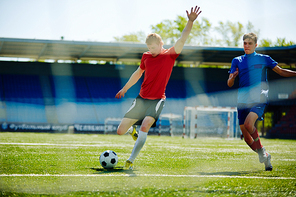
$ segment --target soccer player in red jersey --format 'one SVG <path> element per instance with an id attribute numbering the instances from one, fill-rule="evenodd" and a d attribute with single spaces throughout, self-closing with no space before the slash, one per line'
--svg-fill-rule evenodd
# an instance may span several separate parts
<path id="1" fill-rule="evenodd" d="M 146 44 L 149 51 L 144 53 L 142 57 L 140 66 L 138 68 L 131 76 L 123 88 L 116 94 L 115 98 L 122 98 L 128 90 L 131 87 L 139 80 L 145 71 L 144 81 L 143 81 L 139 95 L 134 101 L 132 105 L 125 115 L 118 127 L 117 134 L 122 135 L 128 131 L 136 142 L 132 151 L 131 155 L 125 164 L 125 169 L 133 169 L 133 163 L 145 143 L 149 129 L 154 126 L 164 106 L 165 98 L 165 90 L 171 74 L 176 58 L 179 56 L 190 33 L 194 22 L 201 12 L 200 7 L 196 6 L 194 9 L 192 6 L 190 13 L 186 10 L 188 20 L 187 24 L 182 32 L 181 37 L 176 42 L 173 47 L 166 49 L 163 48 L 164 43 L 159 35 L 154 33 L 148 35 L 146 39 Z M 133 125 L 134 125 L 141 125 L 138 135 Z"/>

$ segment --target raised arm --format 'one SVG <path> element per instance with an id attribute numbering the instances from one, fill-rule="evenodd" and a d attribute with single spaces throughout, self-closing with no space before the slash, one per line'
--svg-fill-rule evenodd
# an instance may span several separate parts
<path id="1" fill-rule="evenodd" d="M 201 13 L 200 8 L 201 7 L 196 6 L 193 11 L 193 7 L 192 6 L 190 14 L 186 9 L 186 11 L 188 19 L 187 25 L 185 27 L 182 32 L 181 36 L 177 41 L 174 46 L 176 54 L 180 54 L 189 35 L 191 31 L 193 24 L 193 23 L 199 15 Z"/>
<path id="2" fill-rule="evenodd" d="M 272 70 L 278 74 L 284 77 L 294 77 L 296 76 L 296 72 L 294 71 L 289 70 L 287 69 L 283 69 L 277 65 L 278 66 L 275 66 Z"/>
<path id="3" fill-rule="evenodd" d="M 124 96 L 128 89 L 134 85 L 141 77 L 144 71 L 145 70 L 142 70 L 139 66 L 138 68 L 131 76 L 128 81 L 122 89 L 116 94 L 115 98 L 116 98 L 120 99 L 118 98 L 124 97 Z"/>

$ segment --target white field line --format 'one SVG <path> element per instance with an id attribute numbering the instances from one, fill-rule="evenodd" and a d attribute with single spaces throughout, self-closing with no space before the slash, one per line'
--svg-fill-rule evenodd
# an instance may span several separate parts
<path id="1" fill-rule="evenodd" d="M 0 143 L 0 145 L 16 145 L 33 146 L 69 146 L 73 147 L 84 146 L 89 146 L 94 147 L 107 146 L 111 144 L 99 144 L 101 143 L 95 144 L 58 144 L 42 143 Z M 112 143 L 112 146 L 122 146 L 120 145 L 113 144 L 115 145 L 113 145 Z"/>
<path id="2" fill-rule="evenodd" d="M 294 177 L 269 177 L 249 176 L 235 176 L 215 175 L 179 175 L 159 174 L 0 174 L 0 177 L 165 177 L 186 178 L 230 178 L 251 179 L 262 179 L 277 180 L 281 179 L 282 180 L 296 180 L 296 178 Z"/>

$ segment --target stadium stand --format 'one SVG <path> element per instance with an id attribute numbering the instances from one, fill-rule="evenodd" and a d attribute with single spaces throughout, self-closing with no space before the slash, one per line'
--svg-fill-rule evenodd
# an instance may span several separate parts
<path id="1" fill-rule="evenodd" d="M 295 123 L 296 117 L 296 105 L 293 105 L 287 113 L 287 114 L 280 119 L 271 130 L 269 133 L 269 137 L 275 138 L 279 138 L 294 139 L 296 138 L 296 121 Z"/>
<path id="2" fill-rule="evenodd" d="M 6 121 L 6 114 L 5 101 L 3 95 L 4 87 L 3 89 L 2 81 L 2 77 L 0 74 L 0 121 L 2 122 Z"/>
<path id="3" fill-rule="evenodd" d="M 47 122 L 45 114 L 45 110 L 42 92 L 38 76 L 12 75 L 3 75 L 3 85 L 6 104 L 6 113 L 8 122 L 34 122 L 45 123 Z"/>
<path id="4" fill-rule="evenodd" d="M 51 63 L 29 62 L 0 62 L 0 121 L 8 123 L 36 123 L 40 124 L 44 123 L 53 124 L 104 124 L 105 118 L 122 118 L 125 113 L 129 108 L 134 98 L 138 95 L 143 78 L 128 91 L 123 99 L 115 99 L 114 96 L 127 81 L 132 73 L 136 70 L 137 66 L 126 66 L 120 70 L 114 65 L 63 64 Z M 202 68 L 190 68 L 174 67 L 169 83 L 166 90 L 167 101 L 163 113 L 178 114 L 183 114 L 184 106 L 208 105 L 217 106 L 229 106 L 231 107 L 236 105 L 236 91 L 229 89 L 226 83 L 228 76 L 228 69 Z M 284 126 L 279 130 L 287 130 L 292 131 L 295 125 L 280 124 Z M 295 100 L 286 101 L 280 100 L 289 105 L 295 104 Z M 292 85 L 286 90 L 293 91 Z M 273 98 L 277 97 L 277 91 L 274 92 Z M 229 91 L 234 91 L 232 95 L 227 95 Z M 275 103 L 276 106 L 282 106 L 282 103 Z M 212 123 L 210 120 L 207 123 L 209 127 Z M 71 70 L 70 74 L 64 70 Z M 289 84 L 293 84 L 293 81 L 289 81 Z M 162 124 L 166 125 L 165 119 Z"/>
<path id="5" fill-rule="evenodd" d="M 86 78 L 85 78 L 87 86 L 89 90 L 90 96 L 91 94 L 92 99 L 97 100 L 109 100 L 115 102 L 119 100 L 114 98 L 117 91 L 121 89 L 121 83 L 120 78 L 104 77 L 99 78 L 93 77 L 88 77 Z"/>
<path id="6" fill-rule="evenodd" d="M 0 120 L 2 124 L 2 129 L 7 129 L 8 124 L 18 123 L 63 124 L 102 124 L 107 117 L 121 118 L 130 106 L 134 98 L 138 95 L 142 79 L 129 90 L 123 99 L 114 99 L 114 95 L 127 81 L 131 74 L 135 71 L 136 67 L 124 65 L 115 65 L 107 63 L 103 65 L 99 64 L 63 63 L 58 60 L 69 60 L 73 62 L 93 60 L 111 62 L 140 61 L 143 52 L 147 51 L 147 45 L 138 43 L 112 43 L 76 41 L 27 39 L 13 38 L 0 38 L 0 56 L 6 58 L 27 58 L 31 60 L 24 62 L 0 61 Z M 210 106 L 228 106 L 232 107 L 236 105 L 236 83 L 231 89 L 227 86 L 228 70 L 213 68 L 188 68 L 174 67 L 166 92 L 167 99 L 163 114 L 182 114 L 185 106 L 194 106 L 199 105 Z M 177 60 L 177 64 L 188 64 L 196 66 L 205 65 L 230 65 L 232 58 L 243 54 L 243 49 L 236 47 L 219 47 L 185 46 Z M 273 122 L 277 122 L 282 112 L 287 112 L 290 106 L 296 105 L 296 99 L 290 99 L 291 92 L 295 93 L 295 78 L 284 80 L 274 72 L 269 72 L 269 80 L 275 82 L 270 84 L 269 96 L 272 101 L 266 109 L 274 114 Z M 269 55 L 278 62 L 280 66 L 295 70 L 296 56 L 295 58 L 296 45 L 285 47 L 257 47 L 256 52 Z M 56 61 L 52 63 L 40 62 L 48 59 Z M 289 130 L 296 127 L 290 124 Z"/>
<path id="7" fill-rule="evenodd" d="M 168 82 L 168 85 L 166 89 L 166 95 L 169 99 L 170 98 L 184 99 L 195 95 L 194 91 L 189 82 L 185 80 L 179 80 L 173 79 Z"/>

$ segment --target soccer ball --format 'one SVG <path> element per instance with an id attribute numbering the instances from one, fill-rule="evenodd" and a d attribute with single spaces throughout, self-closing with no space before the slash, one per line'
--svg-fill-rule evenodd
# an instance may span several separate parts
<path id="1" fill-rule="evenodd" d="M 108 151 L 104 151 L 100 156 L 100 160 L 99 158 L 101 166 L 106 169 L 110 169 L 114 168 L 117 164 L 118 162 L 118 158 L 117 154 L 114 151 L 110 150 L 106 150 Z"/>

